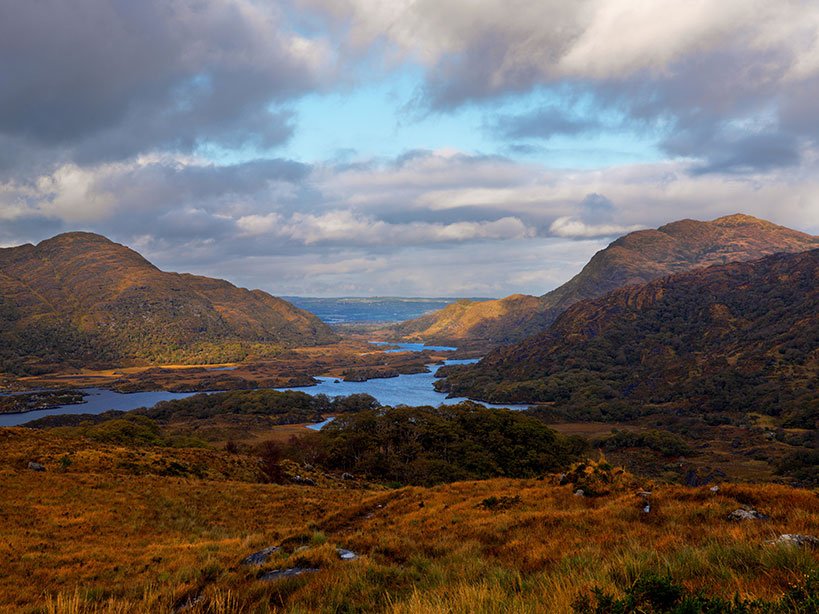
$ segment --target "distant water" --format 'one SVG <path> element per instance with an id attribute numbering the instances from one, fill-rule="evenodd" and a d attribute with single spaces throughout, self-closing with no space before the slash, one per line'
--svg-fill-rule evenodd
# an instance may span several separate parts
<path id="1" fill-rule="evenodd" d="M 371 341 L 370 343 L 377 346 L 397 346 L 393 349 L 387 349 L 382 352 L 387 353 L 397 353 L 410 351 L 415 352 L 420 352 L 426 350 L 437 352 L 457 351 L 457 348 L 452 346 L 446 346 L 426 345 L 422 343 L 388 342 L 383 342 Z"/>
<path id="2" fill-rule="evenodd" d="M 110 390 L 94 388 L 78 389 L 86 394 L 85 403 L 65 405 L 53 408 L 14 414 L 0 414 L 0 427 L 18 426 L 27 422 L 52 415 L 75 414 L 99 414 L 109 410 L 120 410 L 124 411 L 136 409 L 142 407 L 152 407 L 161 401 L 185 398 L 197 393 L 178 393 L 162 391 L 150 392 L 120 393 Z"/>
<path id="3" fill-rule="evenodd" d="M 363 393 L 371 395 L 383 405 L 388 406 L 404 405 L 419 406 L 429 405 L 434 406 L 458 404 L 469 399 L 461 397 L 447 398 L 446 394 L 434 390 L 435 374 L 440 365 L 430 365 L 432 372 L 400 375 L 398 377 L 373 379 L 363 382 L 347 382 L 331 377 L 318 377 L 319 384 L 309 387 L 283 388 L 279 390 L 298 390 L 311 395 L 325 394 L 331 397 Z M 527 405 L 481 403 L 489 407 L 517 409 L 527 409 Z M 444 365 L 474 364 L 478 359 L 445 360 Z"/>
<path id="4" fill-rule="evenodd" d="M 386 406 L 406 405 L 413 406 L 435 406 L 456 404 L 468 400 L 461 397 L 448 399 L 446 394 L 434 390 L 435 374 L 440 365 L 430 365 L 431 372 L 399 375 L 398 377 L 373 379 L 363 382 L 347 382 L 328 377 L 317 377 L 318 385 L 307 387 L 282 388 L 278 390 L 298 390 L 311 395 L 325 394 L 331 397 L 363 393 L 369 394 Z M 86 393 L 85 403 L 65 405 L 49 409 L 16 414 L 0 414 L 0 427 L 15 426 L 50 415 L 75 414 L 99 414 L 109 410 L 127 411 L 142 407 L 152 407 L 161 401 L 185 398 L 198 393 L 150 392 L 120 393 L 103 389 L 88 388 L 79 390 Z M 426 346 L 422 344 L 390 343 L 400 349 L 387 351 L 419 351 L 423 349 L 438 351 L 451 351 L 457 348 L 444 346 Z M 444 365 L 468 364 L 475 363 L 478 359 L 445 360 Z M 526 405 L 496 404 L 481 403 L 489 407 L 525 409 Z M 314 426 L 319 429 L 323 424 Z"/>
<path id="5" fill-rule="evenodd" d="M 461 299 L 457 298 L 350 297 L 325 298 L 299 297 L 288 296 L 284 298 L 298 307 L 313 313 L 328 324 L 349 324 L 379 322 L 397 322 L 412 319 L 442 308 Z M 471 298 L 467 300 L 489 300 L 485 298 Z"/>

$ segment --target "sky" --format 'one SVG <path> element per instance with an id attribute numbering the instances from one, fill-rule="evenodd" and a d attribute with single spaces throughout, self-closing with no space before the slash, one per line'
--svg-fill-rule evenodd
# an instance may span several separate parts
<path id="1" fill-rule="evenodd" d="M 819 228 L 819 2 L 804 0 L 529 0 L 71 0 L 0 0 L 0 247 L 36 242 L 69 230 L 95 231 L 137 250 L 162 269 L 205 274 L 285 296 L 503 296 L 513 293 L 543 294 L 576 274 L 593 254 L 624 233 L 685 218 L 708 220 L 739 211 L 817 235 Z"/>

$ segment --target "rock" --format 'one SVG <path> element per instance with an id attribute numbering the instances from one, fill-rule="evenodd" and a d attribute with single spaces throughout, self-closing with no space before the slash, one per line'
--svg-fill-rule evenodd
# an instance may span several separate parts
<path id="1" fill-rule="evenodd" d="M 291 478 L 294 483 L 311 486 L 316 486 L 316 482 L 312 479 L 308 477 L 302 477 L 301 475 L 297 475 Z"/>
<path id="2" fill-rule="evenodd" d="M 768 541 L 767 543 L 775 545 L 790 545 L 800 547 L 804 547 L 819 548 L 819 538 L 810 535 L 792 534 L 782 534 L 776 539 Z"/>
<path id="3" fill-rule="evenodd" d="M 272 555 L 274 553 L 280 550 L 280 547 L 276 546 L 271 546 L 249 555 L 240 561 L 240 565 L 256 565 L 256 566 L 264 564 Z"/>
<path id="4" fill-rule="evenodd" d="M 583 497 L 584 497 L 584 493 L 583 489 L 578 489 L 574 492 L 574 496 Z"/>
<path id="5" fill-rule="evenodd" d="M 357 554 L 349 550 L 338 548 L 337 551 L 340 559 L 345 560 L 353 560 L 359 557 Z"/>
<path id="6" fill-rule="evenodd" d="M 759 512 L 754 509 L 745 507 L 747 508 L 740 508 L 732 512 L 727 516 L 727 520 L 737 522 L 751 520 L 763 520 L 768 518 L 768 516 Z"/>
<path id="7" fill-rule="evenodd" d="M 558 484 L 562 486 L 563 485 L 565 485 L 570 482 L 566 473 L 561 473 L 558 477 Z"/>
<path id="8" fill-rule="evenodd" d="M 710 491 L 715 493 L 719 491 L 719 486 L 715 485 L 709 489 Z"/>
<path id="9" fill-rule="evenodd" d="M 345 472 L 341 476 L 343 480 L 353 480 L 355 479 L 353 475 L 349 473 Z"/>
<path id="10" fill-rule="evenodd" d="M 45 467 L 41 463 L 30 461 L 28 464 L 28 469 L 33 470 L 31 471 L 43 472 L 45 471 Z"/>
<path id="11" fill-rule="evenodd" d="M 297 576 L 306 573 L 311 573 L 318 572 L 319 568 L 307 568 L 295 567 L 293 568 L 272 570 L 261 575 L 259 579 L 265 581 L 277 580 L 278 579 Z"/>
<path id="12" fill-rule="evenodd" d="M 204 600 L 204 596 L 200 594 L 195 596 L 190 596 L 182 601 L 174 608 L 174 612 L 183 612 L 191 610 L 195 608 L 199 604 Z"/>
<path id="13" fill-rule="evenodd" d="M 684 484 L 691 487 L 704 486 L 717 479 L 726 477 L 725 473 L 718 469 L 701 476 L 697 469 L 691 468 L 686 474 L 683 480 Z"/>

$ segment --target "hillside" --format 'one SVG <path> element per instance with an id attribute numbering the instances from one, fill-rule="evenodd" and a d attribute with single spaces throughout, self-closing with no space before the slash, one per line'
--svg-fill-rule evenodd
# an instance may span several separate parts
<path id="1" fill-rule="evenodd" d="M 415 338 L 456 344 L 473 341 L 495 344 L 515 342 L 542 331 L 568 307 L 581 300 L 598 297 L 616 288 L 643 283 L 668 275 L 710 265 L 752 260 L 778 252 L 800 252 L 819 247 L 819 238 L 749 216 L 737 214 L 707 222 L 683 220 L 664 225 L 657 229 L 636 231 L 619 238 L 595 255 L 575 277 L 556 289 L 540 297 L 516 295 L 493 301 L 454 304 L 427 316 L 400 324 L 390 330 L 402 338 Z"/>
<path id="2" fill-rule="evenodd" d="M 552 612 L 815 612 L 819 597 L 819 553 L 808 544 L 773 543 L 781 534 L 814 536 L 819 522 L 819 500 L 812 491 L 782 486 L 720 483 L 718 490 L 655 483 L 592 462 L 577 466 L 575 473 L 611 477 L 596 496 L 575 496 L 577 486 L 547 474 L 540 479 L 465 481 L 440 486 L 388 488 L 288 464 L 295 474 L 279 483 L 263 483 L 261 458 L 248 454 L 209 449 L 109 443 L 24 429 L 0 429 L 0 473 L 3 477 L 0 612 L 182 612 Z M 638 599 L 632 607 L 584 608 L 596 588 L 620 602 L 626 594 Z M 765 520 L 732 521 L 732 513 L 752 506 Z M 26 468 L 31 460 L 41 463 L 42 472 Z M 315 477 L 312 485 L 296 475 Z"/>
<path id="3" fill-rule="evenodd" d="M 797 254 L 778 254 L 750 262 L 719 265 L 616 290 L 598 299 L 578 302 L 562 314 L 547 331 L 510 347 L 496 350 L 475 366 L 445 367 L 446 380 L 441 387 L 458 394 L 494 401 L 549 402 L 583 411 L 600 406 L 605 415 L 614 416 L 654 405 L 666 412 L 757 412 L 773 416 L 784 426 L 815 429 L 819 404 L 816 375 L 819 370 L 819 249 Z"/>
<path id="4" fill-rule="evenodd" d="M 241 358 L 244 353 L 300 345 L 314 345 L 334 340 L 332 331 L 313 315 L 265 292 L 238 288 L 223 280 L 161 271 L 136 252 L 96 234 L 77 232 L 59 235 L 35 245 L 0 249 L 0 371 L 34 372 L 66 364 L 116 364 L 129 361 L 215 360 L 220 361 Z"/>

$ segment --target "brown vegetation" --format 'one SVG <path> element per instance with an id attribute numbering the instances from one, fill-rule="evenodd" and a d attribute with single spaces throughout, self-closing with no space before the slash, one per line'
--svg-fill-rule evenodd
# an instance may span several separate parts
<path id="1" fill-rule="evenodd" d="M 466 342 L 496 345 L 519 341 L 544 330 L 568 307 L 579 301 L 601 296 L 612 290 L 629 285 L 645 283 L 667 275 L 716 264 L 757 259 L 778 252 L 800 252 L 819 247 L 819 238 L 773 224 L 750 216 L 737 214 L 706 222 L 682 220 L 654 229 L 633 232 L 621 237 L 595 255 L 580 273 L 558 288 L 540 297 L 516 295 L 493 301 L 456 303 L 434 313 L 389 328 L 402 337 L 462 345 Z"/>
<path id="2" fill-rule="evenodd" d="M 118 471 L 105 464 L 84 464 L 79 459 L 81 445 L 46 433 L 32 434 L 9 428 L 0 440 L 0 476 L 4 489 L 0 502 L 0 608 L 10 611 L 91 612 L 168 612 L 189 603 L 191 612 L 337 611 L 569 612 L 578 598 L 598 586 L 617 595 L 645 574 L 668 574 L 687 588 L 724 596 L 756 597 L 773 600 L 819 567 L 819 554 L 807 548 L 766 543 L 783 533 L 811 534 L 819 524 L 819 500 L 812 492 L 771 485 L 720 485 L 719 490 L 656 485 L 622 473 L 608 479 L 604 465 L 590 464 L 575 474 L 609 483 L 596 497 L 576 496 L 577 483 L 558 484 L 558 477 L 541 480 L 500 479 L 383 491 L 325 486 L 260 484 L 203 476 L 172 477 Z M 319 568 L 318 572 L 272 582 L 259 579 L 267 570 L 297 567 Z M 239 565 L 244 556 L 274 544 L 283 547 L 259 568 Z M 730 522 L 727 515 L 746 504 L 769 516 L 767 520 Z M 204 451 L 160 448 L 152 452 L 169 460 Z M 77 460 L 64 468 L 50 450 L 61 447 Z M 25 458 L 41 458 L 47 471 L 35 472 L 20 464 Z M 360 556 L 354 561 L 340 560 L 335 548 L 348 548 Z M 222 453 L 208 452 L 208 460 L 218 466 Z M 652 510 L 643 512 L 647 496 Z"/>
<path id="3" fill-rule="evenodd" d="M 228 362 L 278 354 L 282 348 L 326 343 L 337 339 L 330 329 L 315 316 L 265 292 L 238 288 L 225 281 L 186 274 L 162 272 L 134 251 L 96 234 L 77 232 L 60 235 L 39 244 L 0 249 L 0 370 L 17 374 L 47 372 L 72 366 L 119 365 L 135 362 Z"/>

